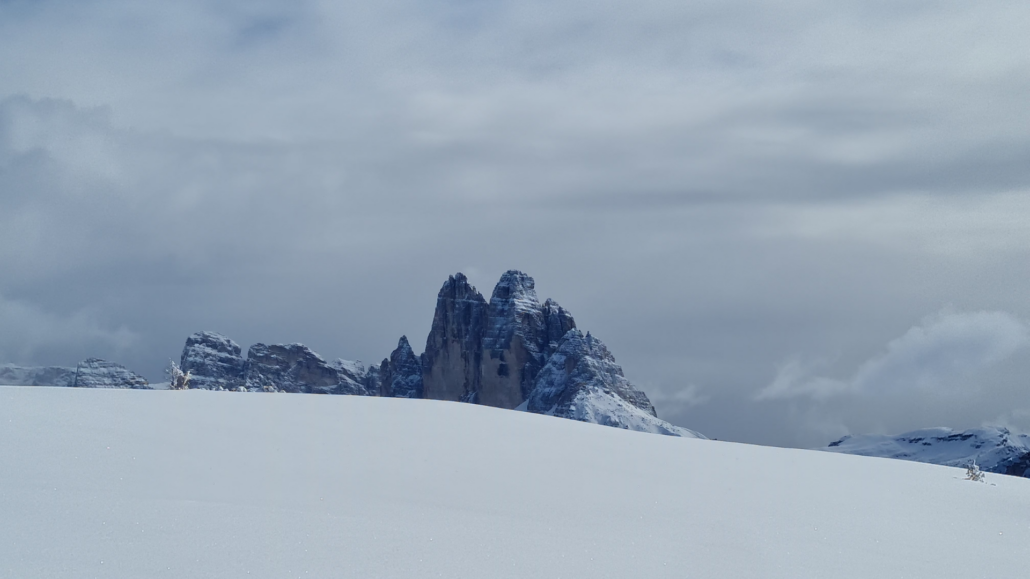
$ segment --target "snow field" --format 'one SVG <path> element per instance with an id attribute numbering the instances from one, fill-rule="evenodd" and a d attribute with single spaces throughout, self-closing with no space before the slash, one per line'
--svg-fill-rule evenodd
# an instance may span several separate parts
<path id="1" fill-rule="evenodd" d="M 964 470 L 910 462 L 653 435 L 537 415 L 450 402 L 342 396 L 0 387 L 0 577 L 24 578 L 447 577 L 488 578 L 660 577 L 1025 578 L 1030 545 L 1030 480 L 988 474 L 988 485 L 962 480 Z"/>

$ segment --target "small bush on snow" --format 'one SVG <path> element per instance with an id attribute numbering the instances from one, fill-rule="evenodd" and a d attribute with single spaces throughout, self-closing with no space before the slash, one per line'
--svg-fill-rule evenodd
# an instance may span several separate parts
<path id="1" fill-rule="evenodd" d="M 984 473 L 974 461 L 967 468 L 966 476 L 966 480 L 970 480 L 978 482 L 986 482 Z"/>
<path id="2" fill-rule="evenodd" d="M 169 377 L 171 390 L 184 390 L 189 388 L 189 384 L 191 377 L 191 372 L 189 371 L 183 373 L 179 367 L 174 361 L 170 361 L 169 367 L 166 371 Z"/>

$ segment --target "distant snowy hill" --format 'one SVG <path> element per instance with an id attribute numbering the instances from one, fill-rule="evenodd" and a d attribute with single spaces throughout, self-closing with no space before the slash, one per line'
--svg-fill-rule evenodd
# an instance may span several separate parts
<path id="1" fill-rule="evenodd" d="M 983 471 L 1025 477 L 1030 477 L 1030 435 L 1013 433 L 1002 427 L 984 427 L 960 432 L 956 432 L 948 428 L 934 428 L 918 430 L 894 436 L 878 435 L 847 436 L 831 444 L 823 450 L 865 456 L 899 459 L 957 467 L 965 467 L 975 462 Z"/>
<path id="2" fill-rule="evenodd" d="M 742 578 L 784 579 L 955 578 L 1021 579 L 1026 577 L 1030 526 L 1030 479 L 988 475 L 987 484 L 963 480 L 963 470 L 919 463 L 645 434 L 479 405 L 380 397 L 247 394 L 224 392 L 13 387 L 0 389 L 0 575 L 19 579 L 138 578 L 244 579 L 317 578 L 453 579 Z"/>

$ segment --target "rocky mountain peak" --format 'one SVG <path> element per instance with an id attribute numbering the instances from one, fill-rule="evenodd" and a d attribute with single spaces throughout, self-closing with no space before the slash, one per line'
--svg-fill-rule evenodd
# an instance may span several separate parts
<path id="1" fill-rule="evenodd" d="M 89 358 L 78 364 L 72 386 L 80 388 L 114 388 L 149 389 L 149 383 L 145 378 L 121 365 L 111 362 L 96 358 Z"/>
<path id="2" fill-rule="evenodd" d="M 480 368 L 482 357 L 482 341 L 486 325 L 487 313 L 487 303 L 484 297 L 471 285 L 463 274 L 459 273 L 448 278 L 439 292 L 431 330 L 427 338 L 423 359 L 424 397 L 441 400 L 453 400 L 476 401 L 480 386 Z"/>
<path id="3" fill-rule="evenodd" d="M 298 343 L 269 345 L 259 343 L 249 347 L 246 371 L 246 387 L 251 390 L 275 389 L 287 392 L 332 393 L 337 389 L 340 379 L 338 371 L 327 363 L 322 357 L 312 351 L 307 346 Z"/>
<path id="4" fill-rule="evenodd" d="M 507 270 L 500 278 L 493 291 L 490 302 L 510 302 L 516 304 L 523 304 L 527 308 L 539 308 L 535 285 L 535 280 L 530 276 L 518 270 Z"/>
<path id="5" fill-rule="evenodd" d="M 423 369 L 421 357 L 415 355 L 406 337 L 402 336 L 399 341 L 398 345 L 389 358 L 384 360 L 380 367 L 380 374 L 381 386 L 380 395 L 388 397 L 413 398 L 423 398 L 424 394 Z"/>
<path id="6" fill-rule="evenodd" d="M 190 387 L 202 389 L 236 389 L 244 384 L 246 362 L 242 356 L 241 347 L 229 338 L 214 332 L 207 331 L 195 333 L 187 338 L 180 360 L 181 371 L 191 373 Z"/>

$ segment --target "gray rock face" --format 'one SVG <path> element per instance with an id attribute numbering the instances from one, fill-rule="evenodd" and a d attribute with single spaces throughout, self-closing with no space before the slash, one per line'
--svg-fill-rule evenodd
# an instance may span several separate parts
<path id="1" fill-rule="evenodd" d="M 688 437 L 703 438 L 700 434 L 668 423 L 657 418 L 655 410 L 644 393 L 636 389 L 625 377 L 622 370 L 603 343 L 589 334 L 585 336 L 576 328 L 566 333 L 539 373 L 535 386 L 523 408 L 527 411 L 633 430 Z"/>
<path id="2" fill-rule="evenodd" d="M 597 339 L 579 332 L 572 316 L 551 299 L 539 304 L 533 279 L 522 272 L 511 270 L 502 275 L 488 304 L 461 273 L 450 277 L 439 293 L 433 327 L 428 337 L 422 366 L 426 398 L 466 401 L 504 408 L 518 408 L 538 413 L 635 430 L 682 436 L 702 437 L 695 432 L 672 425 L 659 419 L 645 394 L 631 385 L 606 347 Z"/>
<path id="3" fill-rule="evenodd" d="M 245 376 L 245 385 L 250 390 L 277 390 L 287 392 L 319 393 L 326 394 L 336 393 L 340 385 L 340 373 L 338 369 L 331 366 L 322 358 L 302 344 L 268 345 L 258 343 L 249 348 Z"/>
<path id="4" fill-rule="evenodd" d="M 361 395 L 374 395 L 379 392 L 378 368 L 366 369 L 361 363 L 339 359 L 330 363 L 302 344 L 272 345 L 256 344 L 249 349 L 246 359 L 242 357 L 240 346 L 225 336 L 212 332 L 199 332 L 188 337 L 182 354 L 180 368 L 191 373 L 190 388 L 236 390 L 242 388 L 253 391 L 265 390 L 291 392 Z"/>
<path id="5" fill-rule="evenodd" d="M 72 386 L 80 388 L 116 388 L 149 389 L 149 384 L 147 380 L 139 375 L 118 364 L 95 358 L 89 358 L 78 365 Z"/>
<path id="6" fill-rule="evenodd" d="M 573 317 L 550 299 L 542 306 L 538 301 L 533 278 L 521 272 L 512 269 L 503 275 L 494 289 L 489 304 L 468 282 L 464 275 L 458 274 L 449 278 L 440 291 L 432 329 L 428 337 L 423 367 L 426 398 L 466 401 L 504 408 L 514 408 L 523 403 L 534 387 L 536 375 L 565 332 L 575 327 Z"/>
<path id="7" fill-rule="evenodd" d="M 571 330 L 576 328 L 575 322 L 571 315 L 551 299 L 547 299 L 542 308 L 543 312 L 547 346 L 545 354 L 549 356 L 556 350 L 561 339 Z"/>
<path id="8" fill-rule="evenodd" d="M 244 384 L 245 361 L 241 354 L 240 346 L 226 337 L 213 332 L 199 332 L 190 336 L 187 340 L 181 356 L 180 367 L 183 372 L 191 372 L 190 387 L 196 389 L 235 389 Z"/>
<path id="9" fill-rule="evenodd" d="M 486 331 L 483 340 L 483 352 L 482 373 L 479 402 L 486 405 L 504 408 L 515 408 L 525 400 L 533 389 L 536 375 L 544 364 L 549 342 L 545 312 L 538 301 L 533 278 L 519 271 L 511 270 L 503 274 L 495 287 L 489 303 Z"/>
<path id="10" fill-rule="evenodd" d="M 74 384 L 76 369 L 64 367 L 29 367 L 3 363 L 0 367 L 0 385 L 23 386 L 46 386 L 69 387 Z"/>
<path id="11" fill-rule="evenodd" d="M 424 396 L 430 399 L 475 402 L 480 389 L 481 368 L 483 353 L 482 343 L 487 319 L 487 303 L 481 294 L 471 285 L 463 274 L 459 273 L 448 278 L 439 293 L 431 331 L 427 339 L 423 362 Z"/>
<path id="12" fill-rule="evenodd" d="M 386 397 L 411 398 L 422 398 L 424 394 L 423 371 L 421 358 L 415 355 L 406 337 L 402 335 L 397 346 L 388 359 L 383 360 L 379 373 L 381 382 L 380 395 Z"/>
<path id="13" fill-rule="evenodd" d="M 339 385 L 334 394 L 373 396 L 378 395 L 380 389 L 379 378 L 379 370 L 377 366 L 366 368 L 360 362 L 338 359 L 330 364 L 339 374 Z"/>

